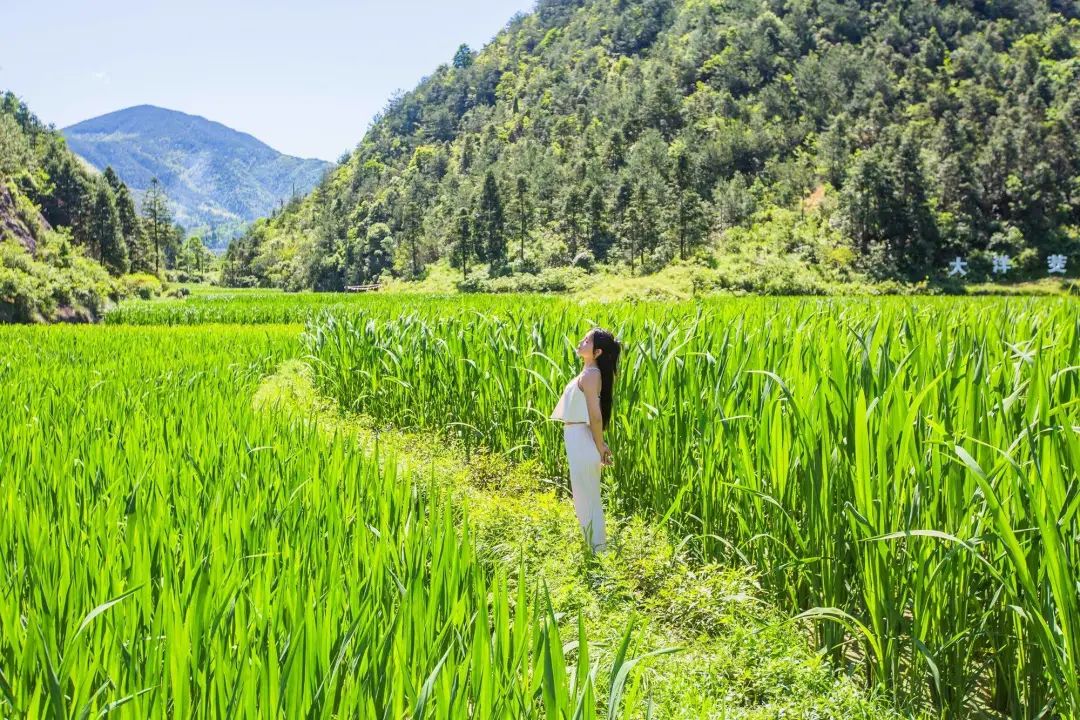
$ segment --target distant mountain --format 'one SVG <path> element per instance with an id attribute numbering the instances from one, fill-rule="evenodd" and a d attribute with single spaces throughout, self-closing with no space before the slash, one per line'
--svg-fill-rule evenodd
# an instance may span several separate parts
<path id="1" fill-rule="evenodd" d="M 210 245 L 222 247 L 250 221 L 266 215 L 293 196 L 307 194 L 333 164 L 322 160 L 298 158 L 282 154 L 252 136 L 201 117 L 149 105 L 139 105 L 87 120 L 61 130 L 72 150 L 101 171 L 108 165 L 139 195 L 157 176 L 169 197 L 176 221 L 190 230 L 199 230 Z"/>

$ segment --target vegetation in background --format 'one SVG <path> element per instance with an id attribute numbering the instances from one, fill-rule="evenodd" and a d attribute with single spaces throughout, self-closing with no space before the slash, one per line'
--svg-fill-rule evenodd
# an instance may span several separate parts
<path id="1" fill-rule="evenodd" d="M 223 276 L 226 284 L 331 290 L 388 277 L 417 278 L 435 260 L 457 269 L 464 287 L 499 277 L 596 262 L 632 274 L 655 272 L 677 258 L 716 254 L 765 268 L 742 281 L 752 290 L 795 292 L 833 282 L 940 279 L 953 256 L 967 257 L 973 281 L 990 277 L 992 253 L 1008 254 L 1014 263 L 1008 279 L 1045 277 L 1049 254 L 1066 254 L 1073 276 L 1080 265 L 1080 11 L 1073 1 L 1015 0 L 978 4 L 896 0 L 871 5 L 830 0 L 735 0 L 541 0 L 533 13 L 517 17 L 479 54 L 465 47 L 411 91 L 394 97 L 357 146 L 311 195 L 256 225 L 228 250 Z M 793 266 L 791 283 L 775 280 L 773 266 Z"/>
<path id="2" fill-rule="evenodd" d="M 161 275 L 166 268 L 173 268 L 189 277 L 202 277 L 209 268 L 209 254 L 197 237 L 183 241 L 183 229 L 174 224 L 159 185 L 149 193 L 140 217 L 129 189 L 110 167 L 99 175 L 91 173 L 67 147 L 62 136 L 31 113 L 11 92 L 0 96 L 0 308 L 0 322 L 25 322 L 64 319 L 94 320 L 108 303 L 123 296 L 131 282 L 117 279 L 128 273 Z"/>

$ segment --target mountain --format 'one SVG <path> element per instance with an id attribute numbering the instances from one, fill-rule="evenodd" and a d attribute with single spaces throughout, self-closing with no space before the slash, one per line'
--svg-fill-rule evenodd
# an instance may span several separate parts
<path id="1" fill-rule="evenodd" d="M 516 17 L 479 54 L 465 47 L 411 91 L 392 98 L 352 154 L 310 196 L 254 227 L 231 245 L 224 273 L 227 282 L 327 288 L 368 281 L 385 273 L 416 277 L 430 263 L 484 263 L 488 277 L 600 260 L 631 273 L 652 272 L 683 256 L 724 270 L 733 287 L 772 292 L 807 286 L 793 278 L 803 272 L 831 281 L 855 278 L 945 281 L 949 261 L 965 257 L 970 279 L 990 276 L 994 254 L 1010 256 L 1009 278 L 1045 276 L 1050 254 L 1067 255 L 1070 274 L 1080 267 L 1080 7 L 1075 0 L 878 0 L 540 0 L 533 13 Z"/>
<path id="2" fill-rule="evenodd" d="M 153 177 L 158 177 L 169 199 L 176 221 L 192 232 L 202 232 L 208 245 L 223 244 L 247 223 L 270 212 L 295 194 L 304 194 L 314 187 L 332 163 L 315 159 L 302 159 L 282 154 L 252 136 L 201 117 L 149 105 L 139 105 L 87 120 L 61 130 L 73 151 L 99 170 L 109 166 L 136 192 L 146 191 Z"/>

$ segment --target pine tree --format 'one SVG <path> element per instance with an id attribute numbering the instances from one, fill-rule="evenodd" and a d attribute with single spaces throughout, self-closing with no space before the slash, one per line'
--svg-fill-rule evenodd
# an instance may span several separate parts
<path id="1" fill-rule="evenodd" d="M 178 224 L 173 224 L 166 236 L 166 242 L 163 249 L 164 262 L 166 269 L 175 269 L 182 250 L 186 233 L 184 228 Z"/>
<path id="2" fill-rule="evenodd" d="M 472 253 L 472 230 L 468 209 L 460 208 L 457 214 L 455 224 L 455 244 L 452 261 L 460 264 L 463 280 L 467 280 L 468 263 Z"/>
<path id="3" fill-rule="evenodd" d="M 602 261 L 607 258 L 610 241 L 604 218 L 606 210 L 603 192 L 599 186 L 595 186 L 590 193 L 587 208 L 587 229 L 588 247 L 596 259 Z"/>
<path id="4" fill-rule="evenodd" d="M 453 58 L 453 65 L 455 68 L 462 69 L 470 67 L 473 64 L 474 56 L 471 50 L 467 44 L 460 44 Z"/>
<path id="5" fill-rule="evenodd" d="M 572 186 L 566 196 L 563 207 L 563 223 L 568 254 L 571 262 L 577 257 L 580 245 L 581 233 L 581 222 L 582 198 L 576 186 Z"/>
<path id="6" fill-rule="evenodd" d="M 695 189 L 694 169 L 691 164 L 689 155 L 684 149 L 676 157 L 675 170 L 671 192 L 675 199 L 674 226 L 678 243 L 679 259 L 686 259 L 688 252 L 698 245 L 705 231 L 705 210 L 702 199 Z"/>
<path id="7" fill-rule="evenodd" d="M 161 269 L 162 251 L 171 242 L 172 228 L 172 218 L 167 205 L 167 199 L 159 181 L 153 178 L 144 198 L 143 203 L 143 217 L 144 227 L 148 241 L 153 249 L 153 268 L 155 273 L 160 273 Z"/>
<path id="8" fill-rule="evenodd" d="M 937 230 L 925 190 L 926 184 L 919 153 L 919 142 L 908 132 L 901 139 L 890 135 L 870 149 L 857 155 L 841 194 L 841 204 L 848 234 L 855 240 L 871 271 L 882 276 L 900 273 L 912 278 L 919 277 L 935 264 L 934 249 L 937 243 Z"/>
<path id="9" fill-rule="evenodd" d="M 102 176 L 105 181 L 109 186 L 113 190 L 114 194 L 119 191 L 120 187 L 124 185 L 110 164 L 105 169 Z"/>
<path id="10" fill-rule="evenodd" d="M 419 277 L 420 272 L 419 261 L 419 245 L 421 230 L 421 204 L 415 200 L 411 200 L 404 205 L 405 214 L 403 225 L 403 230 L 410 247 L 411 271 L 414 278 Z"/>
<path id="11" fill-rule="evenodd" d="M 116 194 L 116 204 L 120 219 L 122 232 L 127 248 L 131 268 L 133 272 L 139 271 L 144 272 L 151 270 L 150 255 L 145 234 L 131 194 L 126 185 L 121 185 Z"/>
<path id="12" fill-rule="evenodd" d="M 122 234 L 125 242 L 131 272 L 148 271 L 151 267 L 144 235 L 137 211 L 129 189 L 119 178 L 109 165 L 104 172 L 104 178 L 113 190 L 116 208 L 119 215 Z"/>
<path id="13" fill-rule="evenodd" d="M 849 162 L 851 153 L 851 141 L 850 130 L 845 115 L 840 114 L 833 119 L 828 129 L 819 136 L 816 144 L 817 148 L 819 161 L 824 171 L 824 179 L 838 189 L 842 187 Z"/>
<path id="14" fill-rule="evenodd" d="M 527 198 L 528 190 L 528 183 L 525 175 L 520 175 L 517 179 L 516 186 L 519 244 L 520 244 L 519 255 L 520 262 L 524 263 L 525 255 L 525 243 L 529 230 L 529 225 L 531 213 Z"/>
<path id="15" fill-rule="evenodd" d="M 907 132 L 900 140 L 895 151 L 891 153 L 897 194 L 894 207 L 898 222 L 893 225 L 895 229 L 892 233 L 895 251 L 899 257 L 898 264 L 902 272 L 913 278 L 923 275 L 942 258 L 935 258 L 935 250 L 938 245 L 938 231 L 934 220 L 926 190 L 927 184 L 920 155 L 920 143 L 913 133 Z"/>
<path id="16" fill-rule="evenodd" d="M 640 206 L 632 203 L 629 207 L 626 213 L 626 221 L 625 246 L 630 267 L 631 274 L 633 274 L 636 268 L 636 260 L 641 243 L 643 223 Z"/>
<path id="17" fill-rule="evenodd" d="M 657 216 L 657 206 L 645 182 L 638 185 L 633 207 L 635 224 L 634 231 L 634 243 L 642 269 L 644 270 L 646 250 L 652 251 L 656 247 L 658 235 L 656 220 Z"/>
<path id="18" fill-rule="evenodd" d="M 385 270 L 393 266 L 393 240 L 389 226 L 385 223 L 377 222 L 370 226 L 367 231 L 363 262 L 361 269 L 360 278 L 363 282 L 375 282 Z"/>
<path id="19" fill-rule="evenodd" d="M 677 193 L 674 223 L 678 238 L 679 252 L 680 259 L 686 259 L 689 253 L 700 245 L 708 229 L 707 212 L 704 201 L 693 188 L 686 188 Z"/>
<path id="20" fill-rule="evenodd" d="M 82 225 L 92 199 L 93 185 L 75 158 L 66 148 L 60 140 L 50 142 L 47 148 L 42 165 L 52 186 L 50 192 L 36 198 L 42 210 L 42 214 L 53 227 L 72 227 L 74 236 L 85 244 L 90 240 L 83 231 Z"/>
<path id="21" fill-rule="evenodd" d="M 91 252 L 112 274 L 122 274 L 128 270 L 127 248 L 123 237 L 121 223 L 110 184 L 104 179 L 100 179 L 96 182 L 88 214 L 88 235 L 91 240 Z"/>
<path id="22" fill-rule="evenodd" d="M 505 262 L 506 250 L 503 208 L 494 174 L 488 170 L 483 186 L 478 205 L 476 228 L 477 240 L 483 245 L 486 259 L 489 264 L 489 272 L 494 273 Z"/>

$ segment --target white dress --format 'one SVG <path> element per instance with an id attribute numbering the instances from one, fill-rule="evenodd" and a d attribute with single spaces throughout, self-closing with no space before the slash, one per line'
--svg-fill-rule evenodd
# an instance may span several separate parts
<path id="1" fill-rule="evenodd" d="M 570 480 L 576 514 L 585 536 L 593 550 L 603 549 L 606 544 L 606 530 L 600 492 L 602 459 L 593 438 L 590 427 L 587 400 L 575 376 L 567 385 L 550 418 L 564 422 L 564 438 L 570 470 Z"/>

